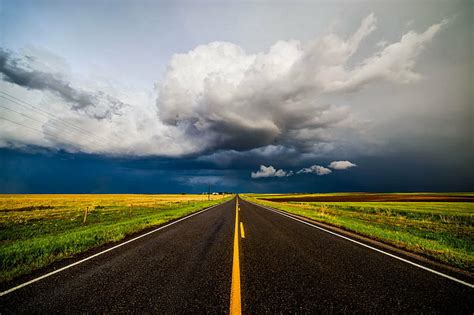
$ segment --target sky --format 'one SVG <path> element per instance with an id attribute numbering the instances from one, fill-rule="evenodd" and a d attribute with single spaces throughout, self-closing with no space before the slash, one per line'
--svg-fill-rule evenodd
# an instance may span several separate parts
<path id="1" fill-rule="evenodd" d="M 474 40 L 473 36 L 474 4 L 469 1 L 233 1 L 45 1 L 0 0 L 0 193 L 174 193 L 207 191 L 208 185 L 215 191 L 254 192 L 408 191 L 472 191 L 474 187 L 473 106 Z"/>

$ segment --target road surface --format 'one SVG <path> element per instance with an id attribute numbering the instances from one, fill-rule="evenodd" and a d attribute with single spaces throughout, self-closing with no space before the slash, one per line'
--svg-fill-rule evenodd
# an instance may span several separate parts
<path id="1" fill-rule="evenodd" d="M 245 313 L 312 313 L 316 312 L 347 313 L 407 313 L 442 313 L 473 314 L 473 288 L 432 273 L 245 201 L 239 198 L 239 211 L 236 206 L 236 199 L 215 207 L 72 267 L 0 297 L 0 310 L 2 314 L 24 312 L 49 313 L 110 312 L 153 312 L 163 314 L 192 313 L 228 313 L 233 305 L 233 311 Z"/>

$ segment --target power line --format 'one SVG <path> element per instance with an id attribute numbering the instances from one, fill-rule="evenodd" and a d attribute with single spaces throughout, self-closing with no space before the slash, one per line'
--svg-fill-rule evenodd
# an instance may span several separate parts
<path id="1" fill-rule="evenodd" d="M 58 125 L 50 125 L 60 132 L 69 132 L 72 136 L 78 132 L 86 136 L 86 140 L 92 144 L 95 142 L 100 146 L 95 150 L 104 151 L 109 150 L 116 153 L 119 152 L 115 149 L 110 150 L 109 145 L 109 140 L 95 135 L 95 134 L 62 119 L 38 107 L 28 103 L 14 96 L 0 90 L 0 93 L 4 94 L 8 96 L 0 95 L 1 98 L 16 104 L 26 109 L 30 109 L 35 113 L 39 114 L 61 125 L 67 129 L 61 129 Z M 83 145 L 77 144 L 67 139 L 45 131 L 36 129 L 8 119 L 1 117 L 2 119 L 23 127 L 45 134 L 58 139 L 61 139 L 74 146 L 78 145 L 83 147 L 84 149 L 88 149 Z M 44 124 L 44 122 L 33 117 L 8 107 L 0 105 L 0 107 L 37 122 Z M 74 128 L 74 131 L 70 128 Z"/>
<path id="2" fill-rule="evenodd" d="M 19 99 L 4 92 L 0 91 L 0 93 L 6 94 L 10 98 L 8 98 L 2 95 L 0 95 L 0 97 L 19 105 L 25 108 L 33 110 L 36 113 L 48 118 L 48 119 L 52 119 L 59 122 L 68 127 L 72 127 L 85 135 L 90 136 L 94 136 L 94 135 L 88 132 L 87 132 L 81 128 L 74 125 L 61 119 L 56 117 L 56 116 L 45 111 L 41 109 L 23 101 Z"/>
<path id="3" fill-rule="evenodd" d="M 33 117 L 15 110 L 8 107 L 7 107 L 0 105 L 0 108 L 3 108 L 10 111 L 27 118 L 33 121 L 35 121 L 41 124 L 44 124 L 44 122 Z M 56 130 L 60 132 L 64 132 L 64 131 L 68 132 L 72 135 L 74 135 L 74 132 L 69 130 L 63 130 L 58 127 L 54 125 L 52 125 L 50 126 L 56 129 Z M 88 141 L 92 144 L 94 144 L 90 138 L 86 138 L 87 142 Z M 45 133 L 44 129 L 42 132 Z"/>
<path id="4" fill-rule="evenodd" d="M 43 124 L 44 122 L 32 117 L 17 111 L 8 107 L 7 107 L 0 105 L 0 107 L 13 112 L 30 119 L 32 120 Z"/>
<path id="5" fill-rule="evenodd" d="M 37 113 L 41 115 L 45 116 L 58 122 L 63 124 L 64 126 L 71 127 L 75 129 L 88 137 L 92 137 L 96 139 L 101 142 L 103 141 L 108 142 L 109 140 L 105 138 L 98 136 L 95 134 L 76 125 L 62 119 L 53 114 L 50 113 L 36 106 L 22 100 L 6 92 L 0 91 L 0 93 L 5 94 L 8 98 L 2 95 L 0 95 L 3 98 L 9 101 L 17 104 L 25 108 L 29 107 L 31 109 Z M 122 139 L 115 138 L 120 141 Z"/>
<path id="6" fill-rule="evenodd" d="M 43 134 L 59 139 L 68 143 L 75 147 L 75 146 L 79 145 L 57 135 L 52 134 L 45 131 L 40 130 L 20 123 L 9 119 L 4 117 L 0 117 L 0 119 L 4 120 L 17 125 L 24 127 L 37 132 L 43 135 Z M 85 148 L 84 145 L 83 148 Z"/>
<path id="7" fill-rule="evenodd" d="M 8 98 L 2 95 L 0 95 L 3 98 L 9 101 L 19 105 L 25 108 L 30 109 L 37 113 L 60 123 L 67 128 L 71 127 L 75 129 L 79 132 L 89 137 L 93 137 L 99 141 L 109 141 L 106 139 L 98 136 L 86 130 L 71 123 L 60 118 L 55 115 L 48 112 L 38 107 L 28 103 L 14 96 L 4 92 L 0 90 L 0 93 L 4 94 L 8 96 Z"/>

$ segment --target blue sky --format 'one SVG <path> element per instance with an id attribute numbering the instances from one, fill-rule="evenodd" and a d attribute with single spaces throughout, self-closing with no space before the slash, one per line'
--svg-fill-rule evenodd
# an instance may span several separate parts
<path id="1" fill-rule="evenodd" d="M 407 1 L 313 1 L 307 2 L 263 1 L 193 2 L 171 1 L 3 1 L 0 8 L 1 31 L 0 54 L 0 192 L 133 192 L 201 192 L 210 182 L 216 190 L 249 191 L 350 191 L 473 190 L 472 76 L 473 70 L 472 3 L 468 1 L 424 1 L 418 4 Z M 350 161 L 351 167 L 339 168 L 329 167 L 333 161 Z"/>

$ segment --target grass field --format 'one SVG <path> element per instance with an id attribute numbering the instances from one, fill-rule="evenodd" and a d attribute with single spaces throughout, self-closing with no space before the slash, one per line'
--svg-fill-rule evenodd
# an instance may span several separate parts
<path id="1" fill-rule="evenodd" d="M 246 199 L 294 214 L 343 228 L 395 246 L 474 273 L 474 202 L 438 202 L 439 196 L 432 194 L 423 194 L 423 199 L 428 195 L 433 197 L 431 201 L 401 202 L 394 201 L 378 202 L 363 200 L 373 200 L 374 194 L 370 194 L 370 198 L 362 198 L 353 194 L 285 195 L 256 195 L 249 194 L 242 196 Z M 350 195 L 361 202 L 316 202 L 312 200 L 329 196 L 339 196 L 341 200 L 347 200 Z M 401 195 L 406 200 L 410 200 L 417 194 L 397 194 L 397 198 Z M 462 194 L 463 197 L 472 197 L 474 194 Z M 453 197 L 461 194 L 452 194 Z"/>
<path id="2" fill-rule="evenodd" d="M 74 255 L 110 242 L 118 241 L 129 235 L 150 227 L 159 225 L 197 211 L 230 198 L 230 194 L 226 196 L 219 195 L 211 196 L 211 201 L 207 201 L 207 195 L 0 195 L 0 254 L 2 267 L 0 273 L 0 281 L 3 282 L 45 266 L 51 263 Z"/>

